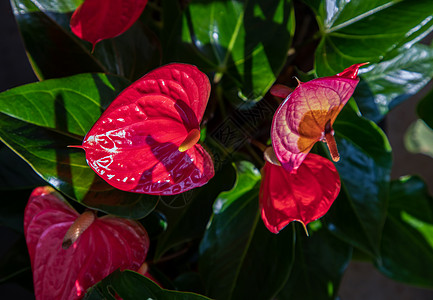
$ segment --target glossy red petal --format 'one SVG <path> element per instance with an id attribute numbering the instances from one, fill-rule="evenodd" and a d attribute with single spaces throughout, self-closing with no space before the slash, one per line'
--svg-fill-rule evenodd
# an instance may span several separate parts
<path id="1" fill-rule="evenodd" d="M 277 233 L 292 221 L 297 221 L 301 222 L 305 225 L 323 216 L 327 212 L 339 193 L 341 184 L 338 173 L 332 162 L 318 155 L 310 153 L 299 168 L 295 171 L 289 172 L 283 168 L 266 162 L 262 172 L 263 176 L 260 191 L 260 204 L 262 220 L 268 229 L 273 233 Z"/>
<path id="2" fill-rule="evenodd" d="M 131 27 L 140 16 L 147 3 L 147 0 L 85 0 L 83 4 L 78 7 L 71 17 L 70 24 L 72 32 L 80 38 L 92 43 L 95 47 L 95 44 L 102 40 L 112 38 L 121 34 Z"/>
<path id="3" fill-rule="evenodd" d="M 210 84 L 207 76 L 193 66 L 185 64 L 171 64 L 159 68 L 147 74 L 122 92 L 106 110 L 85 137 L 83 144 L 88 164 L 96 173 L 113 186 L 122 190 L 147 194 L 170 195 L 177 194 L 205 184 L 214 176 L 213 162 L 210 156 L 198 143 L 185 151 L 179 148 L 192 131 L 197 131 L 205 110 L 210 93 Z"/>
<path id="4" fill-rule="evenodd" d="M 66 250 L 62 248 L 63 237 L 79 215 L 55 192 L 50 188 L 36 188 L 30 198 L 25 211 L 26 233 L 26 239 L 32 264 L 33 276 L 36 299 L 79 299 L 83 297 L 87 289 L 117 269 L 125 269 L 138 270 L 143 263 L 145 259 L 149 245 L 149 239 L 146 232 L 142 226 L 134 221 L 108 216 L 97 219 L 85 230 L 74 244 Z"/>
<path id="5" fill-rule="evenodd" d="M 274 116 L 271 131 L 272 142 L 277 158 L 288 172 L 299 167 L 306 156 L 316 142 L 324 138 L 325 127 L 328 122 L 332 126 L 338 114 L 352 95 L 359 81 L 357 74 L 359 67 L 365 64 L 358 64 L 350 67 L 339 74 L 334 76 L 320 78 L 304 83 L 300 82 L 297 87 L 278 108 Z"/>

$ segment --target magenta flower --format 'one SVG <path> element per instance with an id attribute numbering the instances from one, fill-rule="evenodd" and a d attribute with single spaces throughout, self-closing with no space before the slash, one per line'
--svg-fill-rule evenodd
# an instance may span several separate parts
<path id="1" fill-rule="evenodd" d="M 75 11 L 72 16 L 70 22 L 71 31 L 80 38 L 93 44 L 93 49 L 97 43 L 105 39 L 113 38 L 121 34 L 131 27 L 137 20 L 143 11 L 147 3 L 147 0 L 85 0 Z"/>
<path id="2" fill-rule="evenodd" d="M 106 110 L 87 134 L 81 147 L 86 151 L 86 158 L 89 165 L 96 173 L 111 185 L 118 189 L 132 192 L 161 195 L 169 195 L 178 194 L 205 184 L 214 176 L 214 169 L 211 157 L 198 142 L 200 138 L 200 125 L 210 93 L 210 84 L 208 78 L 194 66 L 186 64 L 171 64 L 161 67 L 147 74 L 123 91 Z"/>
<path id="3" fill-rule="evenodd" d="M 277 233 L 292 221 L 297 221 L 303 224 L 304 228 L 310 222 L 322 217 L 329 209 L 339 193 L 341 185 L 338 173 L 332 162 L 318 155 L 309 153 L 296 172 L 289 172 L 282 167 L 266 162 L 262 172 L 262 179 L 259 196 L 260 200 L 260 206 L 262 219 L 266 227 L 273 233 Z"/>
<path id="4" fill-rule="evenodd" d="M 339 160 L 339 156 L 332 126 L 339 113 L 352 95 L 359 81 L 357 76 L 358 70 L 364 63 L 351 66 L 342 72 L 334 76 L 326 77 L 315 79 L 305 83 L 300 82 L 294 91 L 288 95 L 275 114 L 273 120 L 271 132 L 272 143 L 276 156 L 286 170 L 290 171 L 299 167 L 313 146 L 318 141 L 323 141 L 327 143 L 332 158 L 335 162 Z M 285 91 L 282 87 L 278 87 L 274 90 L 274 94 L 279 95 L 283 95 Z"/>
<path id="5" fill-rule="evenodd" d="M 88 288 L 104 278 L 117 269 L 128 269 L 138 271 L 144 263 L 149 246 L 149 239 L 146 231 L 140 224 L 134 221 L 110 216 L 96 217 L 95 212 L 87 211 L 80 216 L 62 197 L 49 186 L 36 188 L 32 193 L 25 210 L 24 221 L 24 231 L 31 262 L 36 299 L 81 299 Z"/>

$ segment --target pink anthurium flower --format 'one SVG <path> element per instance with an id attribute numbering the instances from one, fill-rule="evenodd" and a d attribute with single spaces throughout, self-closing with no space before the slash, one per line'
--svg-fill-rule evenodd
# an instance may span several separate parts
<path id="1" fill-rule="evenodd" d="M 210 84 L 207 76 L 191 65 L 175 63 L 163 66 L 147 74 L 123 91 L 106 110 L 87 134 L 81 147 L 86 151 L 86 158 L 89 165 L 95 172 L 111 185 L 118 189 L 132 192 L 161 195 L 169 195 L 178 194 L 205 184 L 214 176 L 214 169 L 211 157 L 198 143 L 200 136 L 200 125 L 210 93 Z"/>
<path id="2" fill-rule="evenodd" d="M 326 77 L 315 79 L 305 83 L 300 82 L 294 91 L 287 96 L 287 97 L 277 110 L 274 116 L 271 131 L 272 144 L 276 155 L 278 159 L 286 170 L 290 171 L 299 167 L 313 146 L 318 141 L 323 141 L 327 143 L 331 156 L 334 161 L 339 161 L 339 156 L 332 126 L 339 113 L 352 95 L 359 81 L 357 74 L 360 67 L 366 63 L 351 66 L 342 72 L 334 76 Z M 285 91 L 283 87 L 278 86 L 271 91 L 273 95 L 280 96 L 289 93 L 289 89 Z"/>
<path id="3" fill-rule="evenodd" d="M 95 212 L 87 211 L 80 215 L 56 192 L 49 186 L 36 188 L 32 193 L 25 210 L 24 221 L 24 231 L 31 262 L 36 299 L 79 299 L 83 297 L 87 289 L 117 269 L 139 270 L 143 264 L 149 247 L 149 239 L 146 231 L 140 224 L 134 221 L 110 216 L 96 217 Z"/>
<path id="4" fill-rule="evenodd" d="M 282 167 L 268 162 L 265 163 L 262 172 L 262 179 L 259 196 L 260 200 L 260 206 L 262 219 L 266 227 L 273 233 L 277 233 L 292 221 L 296 221 L 301 222 L 305 229 L 308 223 L 322 217 L 329 209 L 339 193 L 341 185 L 338 173 L 332 162 L 316 154 L 309 153 L 296 172 L 289 172 Z"/>
<path id="5" fill-rule="evenodd" d="M 75 11 L 72 16 L 70 22 L 71 31 L 80 38 L 93 44 L 93 47 L 102 40 L 112 38 L 121 34 L 131 27 L 137 20 L 143 11 L 147 3 L 147 0 L 85 0 Z"/>

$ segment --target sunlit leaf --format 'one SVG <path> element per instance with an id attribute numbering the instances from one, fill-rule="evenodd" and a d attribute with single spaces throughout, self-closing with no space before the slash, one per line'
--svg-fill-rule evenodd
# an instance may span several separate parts
<path id="1" fill-rule="evenodd" d="M 392 109 L 405 100 L 415 94 L 430 81 L 433 76 L 433 48 L 420 44 L 416 44 L 411 47 L 402 49 L 395 55 L 391 57 L 387 57 L 379 63 L 370 65 L 360 71 L 361 80 L 354 94 L 356 100 L 363 115 L 369 119 L 378 122 Z"/>
<path id="2" fill-rule="evenodd" d="M 165 59 L 172 60 L 179 60 L 196 64 L 204 70 L 215 72 L 214 82 L 222 82 L 225 94 L 235 101 L 244 100 L 258 100 L 265 94 L 275 80 L 284 64 L 294 31 L 294 18 L 291 0 L 267 1 L 244 1 L 191 1 L 185 10 L 181 19 L 176 26 L 170 26 L 174 29 L 168 36 L 171 40 L 170 46 L 166 48 Z"/>
<path id="3" fill-rule="evenodd" d="M 321 40 L 315 54 L 315 68 L 318 75 L 323 76 L 334 74 L 340 70 L 355 63 L 364 62 L 376 63 L 392 51 L 403 46 L 407 48 L 433 30 L 433 2 L 429 0 L 412 1 L 408 0 L 399 1 L 391 0 L 360 0 L 350 1 L 329 0 L 313 3 L 316 7 L 318 23 L 320 28 Z"/>
<path id="4" fill-rule="evenodd" d="M 108 185 L 93 172 L 86 162 L 83 150 L 68 148 L 68 146 L 80 144 L 84 135 L 99 117 L 101 113 L 116 96 L 128 83 L 119 77 L 99 74 L 82 74 L 73 77 L 49 80 L 18 87 L 7 91 L 0 94 L 0 138 L 5 144 L 19 155 L 44 179 L 69 197 L 92 207 L 120 215 L 138 218 L 145 216 L 154 208 L 158 201 L 156 197 L 136 195 L 119 191 Z"/>

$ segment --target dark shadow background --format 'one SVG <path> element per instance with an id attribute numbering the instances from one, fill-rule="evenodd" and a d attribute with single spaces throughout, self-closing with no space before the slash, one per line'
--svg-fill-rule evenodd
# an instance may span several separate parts
<path id="1" fill-rule="evenodd" d="M 339 294 L 341 299 L 362 300 L 388 299 L 401 300 L 406 299 L 433 300 L 433 291 L 416 288 L 394 282 L 377 272 L 370 263 L 352 262 L 344 275 Z M 399 106 L 388 115 L 386 124 L 389 129 L 388 136 L 393 149 L 394 163 L 392 177 L 396 178 L 408 174 L 420 174 L 428 184 L 431 193 L 433 193 L 433 159 L 426 156 L 408 153 L 404 147 L 403 136 L 409 125 L 417 118 L 415 112 L 416 104 L 429 89 L 425 88 L 415 97 Z M 37 81 L 28 61 L 9 2 L 5 0 L 1 0 L 0 5 L 0 92 L 24 84 Z M 14 282 L 0 283 L 0 299 L 35 299 L 32 293 Z M 0 258 L 21 236 L 12 230 L 0 225 Z M 0 199 L 0 201 L 10 201 L 14 199 Z"/>

